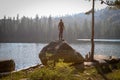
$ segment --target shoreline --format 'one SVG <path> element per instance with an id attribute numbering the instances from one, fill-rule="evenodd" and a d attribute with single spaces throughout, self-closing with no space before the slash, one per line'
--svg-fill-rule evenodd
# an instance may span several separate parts
<path id="1" fill-rule="evenodd" d="M 118 72 L 120 69 L 118 68 L 119 69 L 114 68 L 116 69 L 112 68 L 111 67 L 112 72 L 111 72 L 106 69 L 111 68 L 109 67 L 114 65 L 114 63 L 110 64 L 106 66 L 106 64 L 109 64 L 107 63 L 102 62 L 100 61 L 99 63 L 99 60 L 103 60 L 102 61 L 106 59 L 106 60 L 110 60 L 111 61 L 113 59 L 119 59 L 119 63 L 120 63 L 120 58 L 114 57 L 113 55 L 110 59 L 107 55 L 107 59 L 105 55 L 95 55 L 98 57 L 96 57 L 98 60 L 99 64 L 98 66 L 95 62 L 95 64 L 90 62 L 87 62 L 87 66 L 85 63 L 84 66 L 84 71 L 80 74 L 86 75 L 91 78 L 94 77 L 92 75 L 90 76 L 87 75 L 92 73 L 90 71 L 95 69 L 97 70 L 95 71 L 100 71 L 96 69 L 100 69 L 98 68 L 100 67 L 102 71 L 103 72 L 99 72 L 104 75 L 105 75 L 109 74 L 107 75 L 112 74 L 117 74 L 117 70 Z M 39 71 L 40 70 L 45 66 L 41 64 L 36 64 L 38 65 L 27 67 L 29 68 L 22 69 L 18 71 L 14 71 L 10 72 L 7 74 L 3 74 L 1 75 L 0 73 L 0 80 L 1 78 L 4 79 L 4 77 L 8 77 L 9 78 L 12 74 L 12 77 L 16 77 L 13 75 L 16 75 L 20 73 L 20 75 L 21 75 L 25 74 L 23 75 L 27 76 L 19 79 L 26 79 L 27 80 L 29 75 L 31 75 L 28 73 L 32 73 L 36 71 L 37 69 Z M 97 76 L 98 74 L 98 76 L 101 74 L 97 73 L 93 73 Z M 80 64 L 78 64 L 74 66 L 79 67 L 80 67 Z M 87 71 L 88 71 L 88 73 L 84 73 Z M 115 63 L 115 65 L 118 64 L 118 63 Z M 85 75 L 84 77 L 86 77 Z M 96 78 L 95 80 L 97 80 Z"/>
<path id="2" fill-rule="evenodd" d="M 31 71 L 37 68 L 41 68 L 45 65 L 40 64 L 36 64 L 38 65 L 30 66 L 30 67 L 18 70 L 15 70 L 11 72 L 6 72 L 0 73 L 0 78 L 3 76 L 8 76 L 6 75 L 12 74 L 17 72 L 24 71 L 24 72 L 27 71 Z"/>

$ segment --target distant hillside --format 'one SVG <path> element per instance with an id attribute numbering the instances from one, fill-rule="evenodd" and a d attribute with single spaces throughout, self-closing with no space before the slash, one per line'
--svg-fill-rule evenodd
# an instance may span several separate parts
<path id="1" fill-rule="evenodd" d="M 110 39 L 113 38 L 120 39 L 120 9 L 118 10 L 111 9 L 107 7 L 107 8 L 101 10 L 95 11 L 95 38 L 106 38 Z M 82 23 L 85 21 L 87 21 L 86 24 L 87 22 L 90 30 L 91 26 L 91 14 L 87 15 L 80 13 L 81 14 L 76 14 L 75 17 L 80 19 L 77 19 Z M 87 30 L 85 30 L 88 32 L 91 32 Z M 88 39 L 88 34 L 87 37 Z"/>
<path id="2" fill-rule="evenodd" d="M 101 29 L 102 31 L 100 32 L 105 34 L 104 35 L 99 35 L 102 37 L 103 36 L 103 38 L 117 38 L 118 39 L 119 38 L 120 40 L 120 9 L 118 10 L 111 9 L 107 8 L 104 9 L 96 12 L 96 18 L 95 18 L 98 25 L 99 23 L 99 27 L 97 27 L 97 25 L 95 26 L 100 29 L 99 30 Z"/>

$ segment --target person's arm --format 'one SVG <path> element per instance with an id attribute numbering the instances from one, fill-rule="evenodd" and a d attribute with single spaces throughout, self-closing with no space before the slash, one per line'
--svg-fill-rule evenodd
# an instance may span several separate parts
<path id="1" fill-rule="evenodd" d="M 58 31 L 59 29 L 59 23 L 58 25 Z"/>
<path id="2" fill-rule="evenodd" d="M 63 24 L 63 29 L 65 29 L 64 22 Z"/>
<path id="3" fill-rule="evenodd" d="M 60 24 L 59 26 L 60 22 L 58 25 L 58 31 L 60 28 Z"/>

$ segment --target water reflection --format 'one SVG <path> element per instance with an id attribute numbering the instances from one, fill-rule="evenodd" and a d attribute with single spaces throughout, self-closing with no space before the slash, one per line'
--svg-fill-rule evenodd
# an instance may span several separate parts
<path id="1" fill-rule="evenodd" d="M 35 43 L 0 43 L 0 60 L 7 59 L 13 59 L 15 61 L 16 65 L 16 70 L 26 68 L 34 65 L 41 64 L 41 62 L 38 55 L 39 55 L 40 50 L 47 44 Z M 95 44 L 95 54 L 99 54 L 110 55 L 119 56 L 120 58 L 120 43 L 104 43 L 98 42 L 96 43 Z M 84 56 L 91 50 L 91 44 L 88 42 L 83 43 L 71 44 L 70 44 L 73 48 L 79 52 Z"/>

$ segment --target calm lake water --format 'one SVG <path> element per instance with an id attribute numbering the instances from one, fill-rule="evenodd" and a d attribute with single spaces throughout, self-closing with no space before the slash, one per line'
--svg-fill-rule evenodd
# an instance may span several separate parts
<path id="1" fill-rule="evenodd" d="M 48 44 L 36 43 L 0 43 L 0 60 L 11 59 L 13 59 L 15 61 L 16 65 L 16 70 L 18 70 L 32 66 L 39 64 L 41 64 L 41 62 L 38 55 L 39 55 L 39 53 L 44 46 Z M 109 55 L 107 56 L 113 55 L 119 57 L 120 57 L 120 42 L 112 42 L 108 41 L 110 42 L 96 42 L 95 45 L 95 54 L 100 54 Z M 70 44 L 73 48 L 79 52 L 84 56 L 85 56 L 85 54 L 89 52 L 91 48 L 90 42 L 79 42 L 81 43 Z"/>

